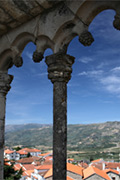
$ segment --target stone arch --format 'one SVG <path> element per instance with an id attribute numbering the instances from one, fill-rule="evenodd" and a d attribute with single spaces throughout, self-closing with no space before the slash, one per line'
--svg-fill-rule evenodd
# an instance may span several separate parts
<path id="1" fill-rule="evenodd" d="M 86 1 L 82 3 L 76 12 L 76 13 L 73 19 L 66 22 L 60 26 L 54 36 L 53 40 L 55 44 L 54 49 L 54 53 L 61 51 L 65 53 L 67 52 L 67 48 L 69 44 L 74 37 L 78 35 L 80 37 L 79 39 L 82 44 L 86 46 L 89 46 L 94 40 L 90 32 L 88 32 L 89 26 L 93 19 L 100 13 L 105 10 L 110 9 L 114 10 L 116 13 L 117 14 L 120 5 L 116 3 L 104 1 L 97 2 L 91 1 Z M 116 24 L 116 18 L 113 23 L 113 24 L 115 28 L 120 29 L 119 25 L 120 23 L 118 20 Z M 84 38 L 84 42 L 83 40 Z"/>
<path id="2" fill-rule="evenodd" d="M 4 50 L 0 55 L 0 70 L 5 70 L 3 69 L 7 70 L 13 66 L 13 64 L 18 67 L 20 67 L 23 63 L 23 61 L 21 57 L 21 54 L 24 48 L 30 41 L 35 42 L 35 38 L 32 34 L 25 32 L 23 33 L 22 33 L 16 37 L 16 38 L 11 45 L 9 49 Z"/>
<path id="3" fill-rule="evenodd" d="M 20 34 L 15 38 L 15 39 L 11 45 L 11 50 L 12 48 L 12 47 L 16 47 L 20 53 L 21 53 L 26 45 L 30 42 L 31 42 L 35 43 L 35 39 L 34 35 L 29 33 L 30 32 L 24 32 Z"/>
<path id="4" fill-rule="evenodd" d="M 120 4 L 118 2 L 114 3 L 111 1 L 107 2 L 109 1 L 97 1 L 99 2 L 91 1 L 85 1 L 80 7 L 76 13 L 76 17 L 77 15 L 82 21 L 85 25 L 89 26 L 93 19 L 100 13 L 105 10 L 110 9 L 114 10 L 116 13 L 117 14 L 118 14 L 120 6 Z M 86 11 L 87 9 L 87 13 Z"/>
<path id="5" fill-rule="evenodd" d="M 8 50 L 3 51 L 0 56 L 0 71 L 6 71 L 10 68 L 11 68 L 13 64 L 12 59 L 12 50 L 10 49 L 6 49 Z"/>
<path id="6" fill-rule="evenodd" d="M 53 39 L 54 43 L 55 41 L 54 51 L 55 53 L 61 51 L 65 53 L 67 52 L 67 48 L 70 42 L 74 37 L 78 35 L 74 30 L 74 29 L 76 25 L 77 24 L 73 21 L 69 21 L 67 22 L 60 26 L 60 27 L 56 33 Z"/>
<path id="7" fill-rule="evenodd" d="M 41 35 L 37 37 L 35 41 L 36 47 L 36 49 L 34 53 L 33 54 L 33 58 L 34 62 L 40 62 L 43 58 L 45 56 L 43 56 L 46 49 L 49 48 L 53 51 L 54 51 L 54 43 L 49 37 L 44 35 Z"/>

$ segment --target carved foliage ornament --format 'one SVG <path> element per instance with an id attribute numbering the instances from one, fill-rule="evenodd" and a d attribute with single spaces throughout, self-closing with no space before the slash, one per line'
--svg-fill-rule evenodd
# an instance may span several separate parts
<path id="1" fill-rule="evenodd" d="M 70 80 L 72 71 L 72 65 L 74 62 L 74 57 L 69 55 L 60 53 L 57 53 L 46 57 L 46 60 L 45 61 L 48 66 L 48 78 L 54 83 L 56 81 L 66 82 L 66 83 Z"/>
<path id="2" fill-rule="evenodd" d="M 113 26 L 118 30 L 120 30 L 120 15 L 118 15 L 116 14 L 114 18 L 116 19 L 113 21 Z"/>
<path id="3" fill-rule="evenodd" d="M 83 32 L 79 37 L 79 41 L 85 46 L 89 46 L 93 43 L 94 39 L 91 33 L 86 30 L 86 31 Z"/>
<path id="4" fill-rule="evenodd" d="M 23 64 L 23 60 L 21 56 L 18 55 L 13 58 L 13 62 L 16 67 L 21 67 Z"/>
<path id="5" fill-rule="evenodd" d="M 13 76 L 11 75 L 5 74 L 7 73 L 0 72 L 0 94 L 4 95 L 8 94 L 7 93 L 10 89 L 11 88 L 10 83 L 12 82 L 13 78 Z"/>
<path id="6" fill-rule="evenodd" d="M 36 50 L 33 54 L 33 61 L 37 63 L 38 62 L 42 61 L 43 57 L 44 59 L 43 53 L 39 52 Z"/>

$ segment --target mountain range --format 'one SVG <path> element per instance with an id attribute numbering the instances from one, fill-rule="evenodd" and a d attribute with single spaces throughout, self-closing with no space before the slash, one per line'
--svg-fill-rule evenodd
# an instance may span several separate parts
<path id="1" fill-rule="evenodd" d="M 116 121 L 112 122 L 110 122 L 91 124 L 74 124 L 68 125 L 68 129 L 67 142 L 68 150 L 82 150 L 101 149 L 115 147 L 120 147 L 120 122 Z M 30 147 L 43 146 L 47 146 L 52 147 L 52 125 L 48 124 L 22 124 L 20 125 L 6 125 L 5 132 L 5 144 L 8 146 L 12 146 L 21 145 Z"/>

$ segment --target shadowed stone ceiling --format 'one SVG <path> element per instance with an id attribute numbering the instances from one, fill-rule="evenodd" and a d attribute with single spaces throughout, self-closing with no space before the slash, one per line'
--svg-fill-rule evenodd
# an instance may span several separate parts
<path id="1" fill-rule="evenodd" d="M 51 8 L 56 4 L 59 3 L 59 0 L 58 1 L 44 0 L 0 0 L 0 36 L 6 33 L 12 29 L 22 24 L 38 15 Z"/>

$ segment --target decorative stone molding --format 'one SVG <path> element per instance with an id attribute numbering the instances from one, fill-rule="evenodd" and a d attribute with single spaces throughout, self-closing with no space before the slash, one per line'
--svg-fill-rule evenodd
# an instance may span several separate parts
<path id="1" fill-rule="evenodd" d="M 74 64 L 74 57 L 71 56 L 61 52 L 55 54 L 48 56 L 47 56 L 45 61 L 48 66 L 48 77 L 51 81 L 53 84 L 53 122 L 54 120 L 53 127 L 53 180 L 66 180 L 66 168 L 67 148 L 67 84 L 71 77 L 72 67 L 73 62 Z"/>
<path id="2" fill-rule="evenodd" d="M 23 64 L 23 60 L 21 56 L 17 55 L 16 55 L 13 60 L 14 65 L 17 67 L 21 67 Z"/>
<path id="3" fill-rule="evenodd" d="M 23 60 L 20 54 L 21 54 L 21 53 L 17 47 L 18 46 L 13 46 L 11 47 L 12 53 L 12 60 L 13 64 L 17 67 L 21 67 L 23 64 Z"/>
<path id="4" fill-rule="evenodd" d="M 7 94 L 11 87 L 10 85 L 11 81 L 12 83 L 13 77 L 12 75 L 5 74 L 7 73 L 0 72 L 0 95 L 4 95 L 5 96 Z"/>
<path id="5" fill-rule="evenodd" d="M 79 37 L 79 41 L 85 46 L 89 46 L 93 43 L 94 39 L 92 35 L 89 31 L 87 31 L 87 30 L 83 32 Z"/>
<path id="6" fill-rule="evenodd" d="M 44 59 L 43 53 L 39 52 L 36 50 L 33 54 L 33 61 L 37 63 L 41 61 L 42 61 L 43 57 Z"/>
<path id="7" fill-rule="evenodd" d="M 120 30 L 120 15 L 116 14 L 114 18 L 115 18 L 113 22 L 113 26 L 118 30 Z"/>
<path id="8" fill-rule="evenodd" d="M 46 60 L 45 61 L 48 66 L 48 77 L 51 81 L 53 83 L 56 81 L 63 82 L 63 81 L 67 83 L 71 78 L 72 69 L 72 65 L 74 62 L 75 57 L 74 59 L 74 57 L 66 54 L 57 53 L 46 57 Z"/>

